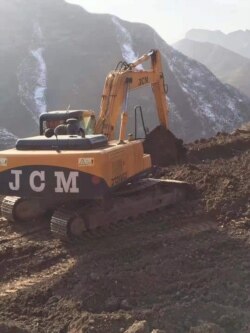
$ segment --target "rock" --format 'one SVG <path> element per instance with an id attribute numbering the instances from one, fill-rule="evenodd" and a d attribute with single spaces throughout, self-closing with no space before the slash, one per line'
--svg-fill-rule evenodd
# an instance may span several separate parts
<path id="1" fill-rule="evenodd" d="M 195 327 L 191 327 L 189 331 L 189 333 L 225 333 L 224 329 L 223 329 L 219 326 L 213 323 L 203 323 L 200 325 Z"/>
<path id="2" fill-rule="evenodd" d="M 92 272 L 90 274 L 90 279 L 95 282 L 100 280 L 100 276 L 96 273 Z"/>
<path id="3" fill-rule="evenodd" d="M 219 319 L 219 321 L 218 321 L 220 325 L 226 329 L 228 328 L 232 328 L 235 327 L 236 321 L 235 323 L 235 318 L 232 316 L 225 314 L 226 315 L 222 315 Z"/>
<path id="4" fill-rule="evenodd" d="M 123 299 L 125 300 L 122 300 L 120 305 L 121 309 L 128 310 L 130 310 L 132 307 L 128 300 L 127 299 Z"/>
<path id="5" fill-rule="evenodd" d="M 155 329 L 150 333 L 166 333 L 166 331 L 157 329 Z"/>
<path id="6" fill-rule="evenodd" d="M 150 333 L 149 327 L 147 322 L 144 320 L 142 321 L 137 321 L 124 332 L 126 333 Z"/>
<path id="7" fill-rule="evenodd" d="M 116 297 L 112 296 L 106 300 L 105 303 L 105 309 L 108 311 L 117 311 L 119 309 L 120 305 L 120 300 Z"/>
<path id="8" fill-rule="evenodd" d="M 50 305 L 54 303 L 59 303 L 57 302 L 61 299 L 60 298 L 56 296 L 53 296 L 49 298 L 47 302 L 47 305 Z"/>
<path id="9" fill-rule="evenodd" d="M 154 313 L 158 313 L 161 308 L 161 305 L 159 304 L 155 304 L 154 306 L 153 304 L 152 310 Z"/>

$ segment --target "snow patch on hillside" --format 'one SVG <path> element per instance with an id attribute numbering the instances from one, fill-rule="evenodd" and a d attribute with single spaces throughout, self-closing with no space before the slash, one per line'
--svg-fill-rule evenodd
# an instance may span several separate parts
<path id="1" fill-rule="evenodd" d="M 114 22 L 117 38 L 117 40 L 120 46 L 123 58 L 127 63 L 131 63 L 138 58 L 138 54 L 134 51 L 133 46 L 132 38 L 128 30 L 122 25 L 120 21 L 117 17 L 113 16 L 112 19 L 113 24 Z M 143 70 L 143 66 L 142 65 L 138 65 L 135 69 L 142 70 Z"/>
<path id="2" fill-rule="evenodd" d="M 170 119 L 171 120 L 173 121 L 174 119 L 171 119 L 174 117 L 175 118 L 176 121 L 176 119 L 181 122 L 182 119 L 180 114 L 175 104 L 170 98 L 171 97 L 166 97 L 167 102 L 169 111 L 169 115 Z"/>
<path id="3" fill-rule="evenodd" d="M 47 71 L 46 64 L 43 57 L 43 53 L 44 49 L 40 47 L 39 48 L 35 50 L 31 50 L 31 53 L 37 62 L 37 86 L 35 87 L 34 94 L 34 98 L 36 106 L 36 114 L 40 114 L 47 111 L 47 107 L 45 99 L 45 94 L 47 87 Z"/>
<path id="4" fill-rule="evenodd" d="M 14 146 L 17 139 L 18 139 L 14 134 L 10 132 L 6 129 L 4 128 L 0 128 L 0 149 L 6 149 L 10 148 Z"/>
<path id="5" fill-rule="evenodd" d="M 230 89 L 221 83 L 212 73 L 208 71 L 206 67 L 184 56 L 172 48 L 171 51 L 163 55 L 168 63 L 168 64 L 184 93 L 187 94 L 192 107 L 193 112 L 199 117 L 201 118 L 204 124 L 208 121 L 215 131 L 221 131 L 227 129 L 232 129 L 242 121 L 237 105 L 240 101 L 233 95 L 231 95 Z"/>
<path id="6" fill-rule="evenodd" d="M 33 38 L 31 42 L 29 52 L 20 65 L 17 76 L 18 76 L 19 88 L 19 94 L 21 102 L 25 107 L 32 115 L 34 119 L 38 122 L 40 114 L 47 111 L 46 97 L 45 97 L 47 86 L 47 69 L 45 61 L 43 55 L 44 51 L 43 42 L 43 36 L 41 28 L 38 22 L 35 22 L 33 26 Z"/>

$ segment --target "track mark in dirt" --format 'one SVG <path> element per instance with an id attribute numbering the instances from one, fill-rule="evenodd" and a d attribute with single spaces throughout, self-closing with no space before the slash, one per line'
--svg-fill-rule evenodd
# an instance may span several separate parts
<path id="1" fill-rule="evenodd" d="M 41 234 L 40 233 L 48 230 L 48 221 L 44 219 L 39 220 L 35 221 L 34 225 L 34 221 L 18 224 L 12 223 L 3 218 L 0 218 L 0 245 L 4 244 L 20 239 L 37 234 Z"/>
<path id="2" fill-rule="evenodd" d="M 8 295 L 31 287 L 38 284 L 42 283 L 47 280 L 58 276 L 65 273 L 69 270 L 75 265 L 76 261 L 75 259 L 71 258 L 70 258 L 52 266 L 47 269 L 31 275 L 28 277 L 23 277 L 19 278 L 7 283 L 0 285 L 0 297 L 8 296 Z"/>
<path id="3" fill-rule="evenodd" d="M 185 236 L 194 236 L 203 232 L 214 230 L 218 229 L 218 225 L 215 222 L 211 221 L 201 221 L 203 222 L 187 223 L 185 224 L 180 227 L 176 228 L 168 233 L 167 234 L 167 238 L 171 238 L 175 239 L 179 237 Z"/>
<path id="4" fill-rule="evenodd" d="M 29 232 L 21 233 L 13 232 L 13 234 L 9 235 L 8 238 L 7 238 L 0 240 L 0 244 L 4 244 L 19 239 L 36 234 L 42 231 L 46 230 L 46 227 L 39 227 L 37 228 L 32 228 L 34 229 L 27 231 Z"/>

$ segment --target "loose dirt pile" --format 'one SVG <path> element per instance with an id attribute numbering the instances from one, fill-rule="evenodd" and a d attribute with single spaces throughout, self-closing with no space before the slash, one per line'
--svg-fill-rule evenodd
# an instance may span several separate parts
<path id="1" fill-rule="evenodd" d="M 216 137 L 207 140 L 203 139 L 194 143 L 189 145 L 187 159 L 189 163 L 177 166 L 172 166 L 164 171 L 164 177 L 187 181 L 194 184 L 198 191 L 198 196 L 203 204 L 205 211 L 211 214 L 218 220 L 222 222 L 226 222 L 234 218 L 240 218 L 248 215 L 250 211 L 250 153 L 250 132 L 237 130 L 234 134 L 218 133 Z"/>
<path id="2" fill-rule="evenodd" d="M 162 126 L 158 126 L 148 134 L 144 142 L 144 149 L 145 153 L 147 153 L 151 155 L 153 165 L 162 166 L 162 167 L 182 162 L 186 156 L 186 149 L 183 144 L 182 140 L 175 137 L 173 133 Z"/>
<path id="3" fill-rule="evenodd" d="M 46 220 L 24 225 L 11 225 L 6 221 L 1 221 L 0 238 L 0 333 L 38 332 L 59 333 L 165 333 L 245 333 L 250 332 L 250 201 L 250 132 L 243 130 L 231 135 L 221 133 L 212 139 L 198 141 L 188 146 L 187 163 L 162 170 L 160 176 L 190 181 L 196 185 L 197 191 L 187 203 L 147 215 L 120 228 L 111 230 L 105 236 L 86 238 L 82 244 L 66 245 L 51 237 Z"/>

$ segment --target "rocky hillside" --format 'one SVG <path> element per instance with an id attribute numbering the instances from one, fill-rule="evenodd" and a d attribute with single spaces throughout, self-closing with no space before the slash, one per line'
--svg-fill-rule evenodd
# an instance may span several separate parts
<path id="1" fill-rule="evenodd" d="M 110 15 L 101 15 L 91 14 L 78 6 L 68 4 L 61 0 L 12 0 L 1 0 L 0 7 L 3 23 L 0 30 L 1 52 L 0 72 L 2 77 L 0 95 L 0 121 L 3 126 L 18 136 L 24 136 L 36 133 L 38 115 L 46 110 L 72 108 L 94 109 L 98 112 L 104 80 L 108 72 L 122 59 L 130 63 L 138 56 L 153 48 L 159 48 L 162 54 L 164 70 L 169 88 L 168 96 L 171 110 L 170 125 L 175 134 L 188 141 L 204 136 L 208 137 L 219 131 L 230 131 L 246 120 L 250 120 L 250 102 L 248 98 L 240 94 L 237 90 L 223 84 L 204 66 L 183 55 L 165 43 L 153 29 L 143 24 L 128 23 Z M 141 104 L 144 110 L 146 123 L 151 129 L 156 122 L 151 90 L 147 88 L 130 94 L 128 106 L 131 111 L 134 105 Z"/>
<path id="2" fill-rule="evenodd" d="M 245 57 L 250 58 L 250 30 L 244 30 L 246 31 L 240 30 L 236 31 L 226 34 L 220 31 L 212 31 L 200 29 L 192 29 L 186 34 L 186 38 L 200 42 L 208 42 L 220 45 Z"/>
<path id="3" fill-rule="evenodd" d="M 191 58 L 195 59 L 203 64 L 210 70 L 223 82 L 231 85 L 238 89 L 242 92 L 250 97 L 250 83 L 249 79 L 250 71 L 250 59 L 244 57 L 219 45 L 211 43 L 203 42 L 199 42 L 192 40 L 187 39 L 183 39 L 172 46 L 176 49 Z"/>

